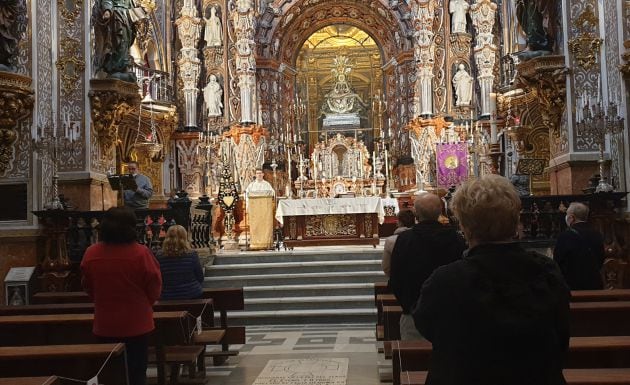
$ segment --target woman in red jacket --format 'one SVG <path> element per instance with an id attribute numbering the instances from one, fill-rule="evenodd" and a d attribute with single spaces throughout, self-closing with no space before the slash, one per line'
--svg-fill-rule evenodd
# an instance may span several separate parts
<path id="1" fill-rule="evenodd" d="M 151 251 L 147 247 L 136 242 L 136 215 L 128 208 L 111 208 L 105 214 L 100 225 L 100 242 L 89 247 L 85 252 L 81 265 L 83 287 L 94 302 L 94 318 L 93 333 L 104 342 L 125 342 L 127 352 L 127 363 L 130 385 L 145 385 L 146 379 L 148 344 L 148 335 L 154 328 L 152 304 L 160 297 L 162 281 L 159 266 Z"/>

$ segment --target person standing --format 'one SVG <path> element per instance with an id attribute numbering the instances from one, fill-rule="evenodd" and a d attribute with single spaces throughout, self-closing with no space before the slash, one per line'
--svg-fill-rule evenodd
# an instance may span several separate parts
<path id="1" fill-rule="evenodd" d="M 187 299 L 194 299 L 201 298 L 202 294 L 202 287 L 204 279 L 203 272 L 198 256 L 197 252 L 193 250 L 188 239 L 188 234 L 185 228 L 180 225 L 172 225 L 168 229 L 160 251 L 158 252 L 157 257 L 159 263 L 163 281 L 162 292 L 160 299 L 164 300 Z"/>
<path id="2" fill-rule="evenodd" d="M 137 162 L 133 161 L 127 164 L 127 170 L 133 177 L 137 186 L 136 190 L 123 190 L 124 198 L 124 206 L 133 209 L 145 209 L 149 207 L 149 200 L 153 193 L 153 188 L 150 180 L 147 176 L 140 174 L 138 169 L 139 167 Z"/>
<path id="3" fill-rule="evenodd" d="M 271 184 L 263 179 L 264 175 L 262 168 L 256 168 L 255 173 L 256 179 L 249 184 L 245 190 L 246 206 L 247 213 L 251 236 L 250 249 L 254 250 L 257 249 L 262 250 L 271 248 L 273 244 L 274 216 L 274 200 L 275 192 Z"/>
<path id="4" fill-rule="evenodd" d="M 397 228 L 394 230 L 394 234 L 390 236 L 385 240 L 383 257 L 382 262 L 382 267 L 383 271 L 388 278 L 390 277 L 391 265 L 391 256 L 397 239 L 399 234 L 412 228 L 415 223 L 415 218 L 413 212 L 410 210 L 400 210 L 397 215 Z"/>
<path id="5" fill-rule="evenodd" d="M 437 269 L 425 282 L 412 316 L 418 329 L 432 344 L 433 352 L 426 385 L 530 384 L 545 385 L 566 385 L 561 369 L 569 341 L 569 290 L 556 263 L 548 257 L 526 250 L 513 241 L 518 229 L 521 204 L 517 191 L 506 178 L 496 175 L 490 175 L 464 183 L 456 192 L 451 206 L 470 247 L 465 253 L 463 259 Z"/>
<path id="6" fill-rule="evenodd" d="M 603 281 L 600 273 L 604 260 L 604 246 L 602 236 L 587 223 L 589 213 L 589 209 L 584 203 L 574 202 L 568 206 L 565 219 L 568 229 L 559 235 L 554 249 L 553 258 L 558 264 L 567 283 L 571 290 L 591 290 L 603 288 Z"/>
<path id="7" fill-rule="evenodd" d="M 126 356 L 130 385 L 146 385 L 146 372 L 148 357 L 148 334 L 154 330 L 153 305 L 160 295 L 162 282 L 159 266 L 151 251 L 145 246 L 136 243 L 136 217 L 133 211 L 127 208 L 110 208 L 104 215 L 100 225 L 100 242 L 88 247 L 81 262 L 82 286 L 94 303 L 94 316 L 93 333 L 104 343 L 123 342 L 126 346 Z"/>
<path id="8" fill-rule="evenodd" d="M 423 284 L 436 268 L 460 259 L 466 243 L 454 228 L 440 224 L 438 219 L 442 211 L 442 202 L 436 194 L 424 193 L 417 196 L 414 202 L 415 214 L 418 222 L 408 231 L 399 234 L 392 253 L 389 285 L 402 309 L 403 313 L 400 320 L 400 329 L 401 339 L 405 340 L 422 339 L 415 326 L 411 312 L 418 299 Z"/>

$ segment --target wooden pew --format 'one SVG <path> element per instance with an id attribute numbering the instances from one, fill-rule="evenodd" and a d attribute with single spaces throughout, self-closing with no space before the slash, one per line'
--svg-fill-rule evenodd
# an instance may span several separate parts
<path id="1" fill-rule="evenodd" d="M 0 378 L 0 385 L 61 385 L 59 379 L 55 376 L 51 376 L 47 377 L 22 377 L 4 378 Z"/>
<path id="2" fill-rule="evenodd" d="M 93 314 L 61 314 L 53 315 L 0 316 L 0 346 L 24 346 L 98 343 L 98 339 L 92 334 Z M 194 319 L 188 312 L 154 312 L 154 318 L 156 327 L 150 338 L 150 344 L 156 348 L 158 375 L 158 384 L 165 385 L 164 365 L 166 361 L 165 352 L 165 346 L 188 345 L 191 341 L 191 334 L 194 328 Z"/>
<path id="3" fill-rule="evenodd" d="M 94 305 L 90 302 L 88 297 L 88 302 L 84 303 L 74 303 L 74 302 L 54 304 L 42 304 L 18 306 L 0 306 L 0 316 L 23 315 L 65 314 L 86 314 L 94 312 Z M 213 300 L 209 298 L 185 300 L 175 300 L 159 301 L 154 304 L 153 308 L 155 312 L 187 311 L 195 318 L 201 316 L 203 323 L 213 327 L 214 317 Z"/>
<path id="4" fill-rule="evenodd" d="M 206 353 L 206 355 L 212 357 L 215 365 L 220 365 L 230 356 L 238 355 L 238 351 L 228 349 L 230 344 L 245 344 L 245 327 L 241 326 L 229 326 L 227 314 L 227 311 L 240 310 L 244 310 L 244 296 L 242 288 L 204 288 L 202 297 L 213 300 L 213 309 L 220 312 L 220 326 L 214 327 L 214 321 L 204 321 L 205 326 L 209 327 L 212 331 L 205 331 L 200 335 L 194 335 L 194 344 L 205 345 L 215 344 L 218 338 L 221 344 L 221 350 Z M 86 292 L 40 292 L 33 295 L 33 304 L 66 304 L 92 302 Z"/>
<path id="5" fill-rule="evenodd" d="M 610 290 L 587 290 L 571 291 L 571 302 L 590 302 L 613 301 L 630 301 L 630 289 L 612 289 Z"/>
<path id="6" fill-rule="evenodd" d="M 630 368 L 630 336 L 606 336 L 602 337 L 572 337 L 569 344 L 569 349 L 565 365 L 568 368 Z M 406 371 L 420 371 L 429 369 L 432 352 L 432 344 L 426 340 L 419 341 L 392 341 L 392 358 L 393 384 L 397 385 L 401 383 L 400 373 Z"/>
<path id="7" fill-rule="evenodd" d="M 624 368 L 603 369 L 598 368 L 594 369 L 564 369 L 563 372 L 567 385 L 630 385 L 630 369 Z M 402 385 L 424 385 L 426 380 L 427 375 L 426 371 L 407 371 L 400 374 Z"/>
<path id="8" fill-rule="evenodd" d="M 124 343 L 117 344 L 52 345 L 40 346 L 24 346 L 0 347 L 0 371 L 3 375 L 16 377 L 23 376 L 35 376 L 54 375 L 86 381 L 96 375 L 103 365 L 102 369 L 98 375 L 99 383 L 107 385 L 128 385 Z M 68 381 L 61 380 L 62 385 Z M 103 366 L 106 360 L 107 364 Z"/>

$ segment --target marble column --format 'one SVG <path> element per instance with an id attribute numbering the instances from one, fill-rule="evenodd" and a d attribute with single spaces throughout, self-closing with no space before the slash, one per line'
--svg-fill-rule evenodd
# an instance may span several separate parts
<path id="1" fill-rule="evenodd" d="M 185 104 L 184 121 L 184 126 L 196 128 L 198 124 L 197 119 L 197 99 L 199 91 L 198 85 L 201 68 L 201 62 L 199 58 L 199 52 L 197 48 L 200 37 L 203 22 L 199 17 L 197 9 L 194 0 L 185 0 L 182 8 L 180 11 L 180 16 L 175 22 L 182 47 L 180 50 L 180 59 L 178 60 L 179 70 L 179 76 L 183 83 L 183 90 Z"/>

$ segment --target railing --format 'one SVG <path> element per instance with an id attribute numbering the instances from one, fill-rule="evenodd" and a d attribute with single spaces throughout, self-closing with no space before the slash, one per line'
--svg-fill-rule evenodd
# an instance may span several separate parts
<path id="1" fill-rule="evenodd" d="M 136 78 L 141 91 L 141 97 L 143 98 L 149 93 L 154 101 L 164 103 L 173 103 L 174 97 L 173 88 L 169 73 L 141 66 L 137 64 L 132 65 Z"/>

